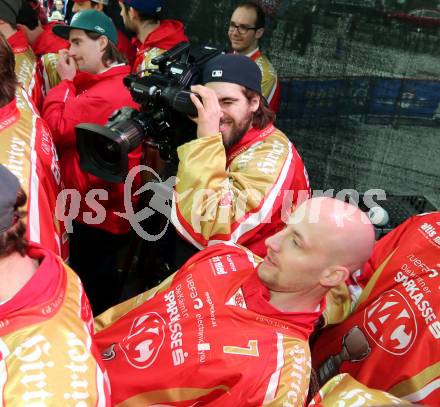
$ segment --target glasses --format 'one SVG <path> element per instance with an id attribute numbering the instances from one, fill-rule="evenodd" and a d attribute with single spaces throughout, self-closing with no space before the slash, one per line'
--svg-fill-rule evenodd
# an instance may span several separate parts
<path id="1" fill-rule="evenodd" d="M 243 35 L 247 34 L 249 30 L 258 30 L 258 27 L 250 27 L 243 25 L 236 25 L 236 24 L 232 22 L 229 24 L 228 31 L 232 33 L 236 29 L 239 34 L 242 35 Z"/>

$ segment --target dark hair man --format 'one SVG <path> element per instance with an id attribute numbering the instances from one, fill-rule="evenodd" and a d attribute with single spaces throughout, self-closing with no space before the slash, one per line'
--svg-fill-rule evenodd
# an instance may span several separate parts
<path id="1" fill-rule="evenodd" d="M 74 13 L 85 10 L 94 9 L 105 13 L 111 18 L 117 29 L 118 37 L 117 45 L 118 49 L 127 59 L 130 65 L 133 63 L 136 55 L 136 50 L 135 46 L 131 43 L 126 34 L 119 29 L 115 20 L 117 17 L 120 21 L 121 17 L 117 14 L 113 16 L 109 14 L 109 0 L 73 0 L 74 2 L 72 10 Z M 117 0 L 112 0 L 117 5 Z M 121 23 L 122 26 L 122 20 Z"/>
<path id="2" fill-rule="evenodd" d="M 68 253 L 67 246 L 67 239 L 63 225 L 55 217 L 55 210 L 57 197 L 61 190 L 61 178 L 58 159 L 49 129 L 46 124 L 37 113 L 29 109 L 30 103 L 27 93 L 19 86 L 15 70 L 15 61 L 14 54 L 4 36 L 0 33 L 0 99 L 0 163 L 4 165 L 18 178 L 23 189 L 29 197 L 27 209 L 27 232 L 26 236 L 28 240 L 39 244 L 66 258 Z"/>
<path id="3" fill-rule="evenodd" d="M 125 63 L 125 59 L 116 48 L 117 36 L 116 29 L 110 18 L 103 13 L 93 9 L 75 13 L 70 26 L 58 25 L 53 28 L 54 33 L 70 40 L 70 49 L 62 51 L 57 69 L 62 81 L 47 94 L 43 108 L 43 115 L 51 129 L 60 158 L 61 168 L 65 187 L 79 192 L 82 199 L 70 239 L 70 264 L 81 277 L 95 313 L 101 311 L 114 304 L 119 300 L 120 290 L 117 254 L 129 238 L 130 223 L 118 214 L 125 213 L 124 200 L 124 184 L 107 182 L 86 172 L 81 169 L 76 144 L 75 126 L 81 123 L 105 124 L 112 113 L 123 106 L 137 107 L 122 80 L 130 73 L 130 67 Z M 140 147 L 129 154 L 129 170 L 140 163 Z M 132 190 L 136 191 L 140 183 L 140 177 L 136 177 Z M 99 207 L 101 215 L 94 216 Z M 86 200 L 93 196 L 91 204 Z"/>
<path id="4" fill-rule="evenodd" d="M 201 251 L 193 257 L 177 272 L 155 288 L 109 310 L 97 318 L 97 344 L 103 354 L 112 387 L 112 403 L 130 406 L 146 405 L 279 406 L 303 406 L 306 400 L 310 371 L 310 359 L 308 338 L 325 306 L 327 292 L 340 284 L 367 260 L 374 243 L 374 230 L 366 215 L 355 207 L 330 198 L 315 198 L 305 202 L 295 209 L 286 228 L 266 240 L 267 254 L 263 262 L 247 250 L 232 244 L 218 244 Z"/>
<path id="5" fill-rule="evenodd" d="M 71 400 L 77 405 L 97 405 L 110 406 L 109 385 L 94 342 L 93 316 L 88 301 L 78 277 L 52 252 L 35 243 L 28 243 L 25 237 L 25 226 L 22 220 L 24 214 L 20 209 L 26 202 L 26 195 L 20 186 L 19 180 L 4 166 L 0 164 L 0 318 L 3 322 L 0 327 L 2 379 L 2 400 L 5 405 L 45 405 L 60 406 Z"/>
<path id="6" fill-rule="evenodd" d="M 334 320 L 334 315 L 339 315 L 330 307 L 325 319 L 330 326 L 321 332 L 313 348 L 314 366 L 320 377 L 325 380 L 339 373 L 348 373 L 364 385 L 385 391 L 411 402 L 426 405 L 440 405 L 440 372 L 439 368 L 440 352 L 440 298 L 439 294 L 440 280 L 440 212 L 433 212 L 412 217 L 377 242 L 370 259 L 356 275 L 356 285 L 349 287 L 356 300 L 353 304 L 350 295 L 340 297 L 338 303 L 340 307 L 353 311 L 342 322 Z"/>
<path id="7" fill-rule="evenodd" d="M 273 125 L 274 113 L 266 107 L 261 92 L 261 71 L 253 60 L 241 55 L 229 54 L 215 57 L 206 64 L 203 74 L 203 85 L 193 86 L 192 90 L 201 96 L 202 102 L 192 94 L 192 99 L 198 110 L 197 125 L 197 138 L 178 148 L 179 165 L 177 176 L 176 195 L 173 203 L 172 222 L 181 235 L 199 249 L 219 240 L 225 240 L 240 243 L 261 257 L 265 255 L 264 239 L 283 228 L 291 208 L 309 197 L 308 177 L 303 163 L 294 146 L 280 130 Z"/>
<path id="8" fill-rule="evenodd" d="M 151 64 L 151 60 L 165 51 L 170 49 L 181 42 L 188 41 L 184 31 L 182 23 L 176 20 L 162 20 L 160 16 L 164 0 L 120 0 L 121 8 L 121 15 L 124 21 L 125 27 L 135 35 L 135 44 L 137 48 L 137 53 L 136 58 L 132 66 L 132 72 L 139 72 L 151 68 L 157 68 L 157 66 Z"/>
<path id="9" fill-rule="evenodd" d="M 267 100 L 271 109 L 277 112 L 280 104 L 280 88 L 277 76 L 276 70 L 264 54 L 259 50 L 259 41 L 263 36 L 265 28 L 265 16 L 264 12 L 260 6 L 253 2 L 244 2 L 235 9 L 231 17 L 228 30 L 228 34 L 231 44 L 232 50 L 236 53 L 247 56 L 257 63 L 262 73 L 262 94 Z"/>
<path id="10" fill-rule="evenodd" d="M 37 60 L 29 44 L 23 31 L 17 28 L 17 18 L 22 4 L 22 0 L 0 0 L 0 31 L 4 36 L 13 50 L 15 55 L 15 59 L 16 63 L 15 70 L 17 77 L 23 88 L 35 104 L 35 106 L 29 106 L 30 110 L 34 107 L 40 108 L 43 100 L 42 78 L 38 69 Z"/>

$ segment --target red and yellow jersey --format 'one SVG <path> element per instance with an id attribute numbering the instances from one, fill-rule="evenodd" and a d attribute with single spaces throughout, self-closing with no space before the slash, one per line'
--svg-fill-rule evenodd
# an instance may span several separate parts
<path id="1" fill-rule="evenodd" d="M 27 214 L 27 239 L 32 242 L 38 243 L 66 259 L 68 254 L 67 236 L 63 223 L 56 218 L 56 206 L 57 198 L 62 189 L 60 169 L 57 154 L 48 128 L 44 121 L 34 112 L 29 109 L 32 104 L 26 92 L 18 87 L 16 99 L 0 109 L 0 162 L 16 175 L 28 197 L 26 210 Z"/>
<path id="2" fill-rule="evenodd" d="M 144 50 L 141 54 L 135 59 L 135 64 L 133 70 L 134 73 L 141 73 L 141 76 L 145 76 L 150 74 L 145 70 L 150 69 L 157 69 L 159 66 L 152 64 L 152 60 L 166 51 L 167 50 L 155 47 L 148 50 Z"/>
<path id="3" fill-rule="evenodd" d="M 310 191 L 307 173 L 301 158 L 293 145 L 282 132 L 270 124 L 263 130 L 250 129 L 238 144 L 226 152 L 223 143 L 221 134 L 190 141 L 178 148 L 179 164 L 172 210 L 172 222 L 181 235 L 199 249 L 220 241 L 231 241 L 245 246 L 257 255 L 264 257 L 266 253 L 264 240 L 283 228 L 293 207 L 309 197 Z"/>
<path id="4" fill-rule="evenodd" d="M 313 362 L 322 383 L 338 373 L 346 372 L 366 386 L 388 392 L 397 397 L 413 402 L 431 405 L 440 405 L 440 255 L 440 212 L 436 212 L 412 217 L 379 241 L 376 245 L 371 258 L 357 277 L 357 281 L 363 290 L 353 311 L 345 321 L 322 331 L 313 346 Z"/>
<path id="5" fill-rule="evenodd" d="M 72 270 L 62 264 L 61 260 L 50 252 L 36 245 L 31 245 L 27 253 L 30 257 L 39 261 L 40 265 L 31 278 L 19 292 L 0 306 L 0 390 L 2 398 L 2 405 L 13 406 L 33 406 L 41 405 L 54 407 L 71 405 L 82 406 L 110 406 L 110 392 L 107 378 L 93 341 L 93 320 L 90 306 L 79 279 Z"/>
<path id="6" fill-rule="evenodd" d="M 280 104 L 281 91 L 280 90 L 280 84 L 278 79 L 276 70 L 266 56 L 257 48 L 249 54 L 247 56 L 253 60 L 257 64 L 261 71 L 262 75 L 262 85 L 261 83 L 263 97 L 265 97 L 270 107 L 274 112 L 278 111 Z"/>
<path id="7" fill-rule="evenodd" d="M 141 77 L 149 74 L 146 72 L 141 72 L 147 69 L 158 69 L 158 66 L 151 63 L 152 59 L 169 50 L 181 42 L 187 42 L 188 40 L 185 34 L 183 25 L 180 21 L 174 20 L 161 20 L 160 25 L 149 34 L 143 43 L 140 43 L 135 37 L 132 41 L 137 50 L 137 53 L 133 63 L 132 70 L 133 73 L 141 73 Z"/>
<path id="8" fill-rule="evenodd" d="M 303 406 L 306 400 L 310 373 L 310 362 L 308 336 L 320 312 L 289 313 L 275 312 L 261 312 L 248 301 L 247 282 L 255 277 L 258 260 L 250 251 L 231 244 L 220 244 L 204 250 L 192 257 L 181 269 L 158 286 L 103 313 L 96 320 L 96 342 L 102 354 L 111 383 L 113 404 L 123 406 L 156 405 L 179 406 L 207 405 L 212 406 Z"/>
<path id="9" fill-rule="evenodd" d="M 387 406 L 395 404 L 399 405 L 412 404 L 396 397 L 388 393 L 378 390 L 369 388 L 357 381 L 347 374 L 340 374 L 333 378 L 323 386 L 308 405 L 308 407 L 324 407 L 347 406 Z"/>
<path id="10" fill-rule="evenodd" d="M 23 88 L 32 100 L 36 107 L 40 109 L 43 102 L 43 92 L 41 75 L 38 66 L 37 58 L 28 43 L 24 33 L 20 30 L 17 30 L 17 32 L 8 38 L 8 42 L 14 52 L 15 58 L 15 70 L 18 80 Z"/>

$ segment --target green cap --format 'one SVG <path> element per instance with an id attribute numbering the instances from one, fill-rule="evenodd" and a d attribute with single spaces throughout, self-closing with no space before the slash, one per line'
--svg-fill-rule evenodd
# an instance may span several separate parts
<path id="1" fill-rule="evenodd" d="M 112 21 L 108 16 L 101 12 L 93 9 L 87 9 L 89 10 L 78 11 L 73 17 L 69 26 L 63 25 L 56 25 L 51 29 L 56 35 L 69 40 L 69 32 L 73 29 L 78 29 L 86 31 L 93 32 L 106 36 L 113 44 L 117 45 L 117 31 Z"/>

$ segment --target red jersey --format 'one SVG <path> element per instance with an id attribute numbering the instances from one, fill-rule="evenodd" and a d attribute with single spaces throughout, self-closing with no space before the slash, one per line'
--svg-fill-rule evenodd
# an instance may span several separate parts
<path id="1" fill-rule="evenodd" d="M 340 372 L 346 372 L 366 386 L 389 392 L 395 396 L 413 402 L 431 405 L 440 405 L 440 371 L 439 367 L 440 353 L 440 298 L 439 294 L 440 280 L 440 212 L 412 217 L 379 241 L 374 248 L 373 255 L 357 279 L 363 291 L 353 312 L 345 321 L 328 329 L 323 330 L 313 347 L 313 360 L 322 382 Z"/>
<path id="2" fill-rule="evenodd" d="M 54 255 L 37 245 L 31 244 L 28 249 L 28 256 L 39 261 L 39 266 L 31 278 L 15 296 L 0 305 L 0 389 L 3 405 L 12 406 L 29 406 L 33 405 L 58 406 L 72 405 L 103 406 L 110 406 L 108 381 L 93 341 L 93 319 L 89 303 L 78 277 Z"/>
<path id="3" fill-rule="evenodd" d="M 231 244 L 220 244 L 197 253 L 177 272 L 155 288 L 107 311 L 95 320 L 98 331 L 96 341 L 103 355 L 111 383 L 113 404 L 128 406 L 150 405 L 189 406 L 206 404 L 212 406 L 302 406 L 305 401 L 309 382 L 310 364 L 307 338 L 321 312 L 284 313 L 274 308 L 268 301 L 269 293 L 256 274 L 257 260 L 250 251 Z"/>
<path id="4" fill-rule="evenodd" d="M 29 100 L 26 92 L 19 87 L 16 92 L 19 97 L 0 109 L 0 162 L 8 168 L 19 179 L 21 186 L 28 196 L 27 207 L 27 232 L 26 236 L 28 240 L 40 244 L 66 259 L 68 254 L 67 234 L 64 229 L 64 225 L 57 219 L 55 213 L 57 198 L 62 189 L 60 169 L 56 150 L 49 130 L 45 122 L 34 112 L 28 109 L 32 104 Z"/>
<path id="5" fill-rule="evenodd" d="M 220 135 L 192 140 L 178 148 L 179 164 L 172 210 L 172 221 L 180 235 L 199 249 L 223 240 L 235 242 L 245 246 L 263 258 L 267 251 L 264 240 L 283 228 L 293 207 L 309 198 L 310 190 L 307 173 L 301 158 L 293 145 L 282 132 L 270 124 L 264 129 L 252 129 L 247 132 L 239 143 L 226 152 Z"/>
<path id="6" fill-rule="evenodd" d="M 43 85 L 40 71 L 38 65 L 37 59 L 28 42 L 24 32 L 18 29 L 14 34 L 7 39 L 14 53 L 16 62 L 15 65 L 15 70 L 18 80 L 38 109 L 40 109 L 43 102 Z"/>
<path id="7" fill-rule="evenodd" d="M 277 74 L 276 70 L 266 56 L 257 48 L 248 55 L 247 56 L 253 60 L 257 64 L 261 71 L 262 75 L 262 82 L 261 86 L 263 95 L 266 99 L 271 109 L 275 112 L 279 110 L 281 94 L 280 85 Z"/>

